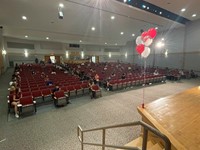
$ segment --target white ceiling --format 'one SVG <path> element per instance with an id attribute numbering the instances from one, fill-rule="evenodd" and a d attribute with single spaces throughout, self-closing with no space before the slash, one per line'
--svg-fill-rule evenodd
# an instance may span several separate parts
<path id="1" fill-rule="evenodd" d="M 67 43 L 78 43 L 81 39 L 83 44 L 97 44 L 104 45 L 105 41 L 109 45 L 125 45 L 127 41 L 134 40 L 140 33 L 140 29 L 146 30 L 152 27 L 159 27 L 159 30 L 164 30 L 170 28 L 171 26 L 176 27 L 185 26 L 175 22 L 148 12 L 138 9 L 116 1 L 117 0 L 0 0 L 0 23 L 4 28 L 4 36 L 25 39 L 25 35 L 29 35 L 27 39 L 44 41 L 47 36 L 50 38 L 49 41 L 57 41 Z M 168 0 L 164 1 L 158 0 L 145 0 L 173 12 L 179 14 L 181 8 L 185 7 L 188 9 L 182 15 L 191 20 L 200 18 L 200 9 L 196 9 L 200 4 L 200 0 Z M 64 19 L 58 19 L 58 7 L 59 3 L 64 3 L 63 13 L 64 11 Z M 191 14 L 197 13 L 197 17 L 191 19 Z M 29 19 L 25 21 L 20 18 L 24 15 Z M 94 31 L 90 31 L 93 25 L 97 29 Z M 109 19 L 112 15 L 116 16 L 114 20 Z M 136 35 L 135 37 L 131 37 L 132 33 Z M 124 32 L 124 35 L 120 35 L 120 32 Z"/>

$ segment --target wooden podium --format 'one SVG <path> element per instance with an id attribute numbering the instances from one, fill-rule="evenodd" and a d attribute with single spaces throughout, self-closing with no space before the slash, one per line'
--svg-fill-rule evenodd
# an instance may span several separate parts
<path id="1" fill-rule="evenodd" d="M 142 117 L 142 120 L 147 123 L 153 126 L 168 137 L 170 140 L 172 144 L 172 149 L 179 150 L 200 150 L 200 87 L 197 87 L 190 89 L 175 95 L 170 96 L 156 100 L 150 103 L 145 105 L 145 108 L 139 107 L 138 106 L 138 110 Z"/>

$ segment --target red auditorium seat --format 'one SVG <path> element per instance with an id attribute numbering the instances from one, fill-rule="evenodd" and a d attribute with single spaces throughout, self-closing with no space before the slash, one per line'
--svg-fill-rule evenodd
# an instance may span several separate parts
<path id="1" fill-rule="evenodd" d="M 54 94 L 54 102 L 55 106 L 59 106 L 66 105 L 68 102 L 69 98 L 67 94 L 65 94 L 63 90 L 59 90 L 61 91 L 56 91 Z"/>
<path id="2" fill-rule="evenodd" d="M 69 95 L 69 90 L 65 87 L 67 86 L 62 86 L 60 89 L 64 91 L 64 93 Z"/>
<path id="3" fill-rule="evenodd" d="M 28 92 L 21 92 L 22 97 L 28 96 L 32 96 L 32 94 L 29 90 Z"/>
<path id="4" fill-rule="evenodd" d="M 43 96 L 40 90 L 34 90 L 36 91 L 32 91 L 32 95 L 34 100 L 38 103 L 39 102 L 43 102 Z"/>
<path id="5" fill-rule="evenodd" d="M 65 88 L 67 88 L 69 92 L 69 96 L 72 97 L 72 96 L 76 96 L 76 90 L 73 85 L 70 85 Z"/>
<path id="6" fill-rule="evenodd" d="M 102 96 L 101 91 L 101 90 L 98 85 L 92 85 L 91 90 L 92 90 L 91 97 L 91 98 L 95 98 L 100 97 Z"/>
<path id="7" fill-rule="evenodd" d="M 21 92 L 30 92 L 30 89 L 28 88 L 21 88 Z"/>
<path id="8" fill-rule="evenodd" d="M 89 86 L 87 81 L 86 83 L 82 83 L 81 86 L 83 89 L 83 93 L 85 94 L 89 93 Z"/>
<path id="9" fill-rule="evenodd" d="M 83 95 L 83 89 L 80 84 L 76 84 L 75 86 L 74 84 L 74 88 L 76 89 L 76 95 Z"/>
<path id="10" fill-rule="evenodd" d="M 23 114 L 21 113 L 30 112 L 36 112 L 37 111 L 36 108 L 36 101 L 33 101 L 33 100 L 32 96 L 24 96 L 26 97 L 21 97 L 20 100 L 20 104 L 17 105 L 19 111 L 19 115 Z"/>
<path id="11" fill-rule="evenodd" d="M 44 89 L 42 90 L 43 100 L 49 99 L 52 100 L 52 94 L 51 90 L 47 88 L 48 89 Z"/>

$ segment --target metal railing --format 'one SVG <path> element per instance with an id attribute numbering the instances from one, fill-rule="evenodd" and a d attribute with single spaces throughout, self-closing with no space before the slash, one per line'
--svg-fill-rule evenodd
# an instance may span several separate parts
<path id="1" fill-rule="evenodd" d="M 146 150 L 147 146 L 148 135 L 148 131 L 150 131 L 164 141 L 164 144 L 165 150 L 171 150 L 171 143 L 169 139 L 166 136 L 156 129 L 142 121 L 139 121 L 135 122 L 123 124 L 120 124 L 116 125 L 103 127 L 86 130 L 82 130 L 82 128 L 78 125 L 77 129 L 77 133 L 79 140 L 81 143 L 81 150 L 85 149 L 84 148 L 84 145 L 97 146 L 102 147 L 102 150 L 105 150 L 105 148 L 115 148 L 127 150 L 139 150 L 139 148 L 137 147 L 124 146 L 108 145 L 105 142 L 106 136 L 106 130 L 108 129 L 124 127 L 133 126 L 139 126 L 139 125 L 143 127 L 143 137 L 142 146 L 142 150 Z M 92 143 L 90 143 L 84 142 L 84 133 L 89 132 L 96 131 L 100 131 L 98 130 L 102 130 L 102 144 Z"/>

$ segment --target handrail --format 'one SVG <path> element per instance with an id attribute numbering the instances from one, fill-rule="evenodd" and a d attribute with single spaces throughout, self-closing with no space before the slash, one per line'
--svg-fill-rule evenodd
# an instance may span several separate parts
<path id="1" fill-rule="evenodd" d="M 102 150 L 105 150 L 106 147 L 113 148 L 115 148 L 127 150 L 139 150 L 139 148 L 135 147 L 125 146 L 107 145 L 105 143 L 105 135 L 106 129 L 118 128 L 122 127 L 135 126 L 141 125 L 144 129 L 142 145 L 142 150 L 146 150 L 147 145 L 148 131 L 150 131 L 159 137 L 164 141 L 165 145 L 165 150 L 171 150 L 171 143 L 169 139 L 163 134 L 159 131 L 146 123 L 142 121 L 138 121 L 129 123 L 115 125 L 111 126 L 108 126 L 97 128 L 85 130 L 82 130 L 82 129 L 79 124 L 77 128 L 77 135 L 81 144 L 81 150 L 83 150 L 83 146 L 86 145 L 90 145 L 102 147 Z M 102 130 L 102 144 L 92 143 L 84 143 L 83 134 L 87 132 L 98 131 L 98 130 Z"/>

